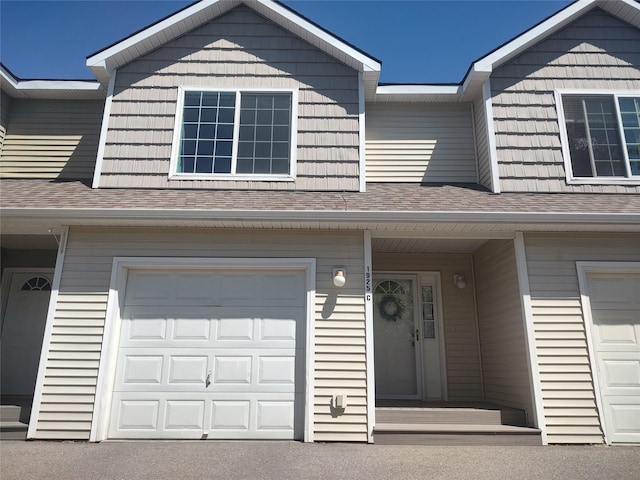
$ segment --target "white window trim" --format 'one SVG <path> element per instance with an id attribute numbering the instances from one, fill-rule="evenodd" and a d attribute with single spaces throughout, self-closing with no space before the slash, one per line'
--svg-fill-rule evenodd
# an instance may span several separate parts
<path id="1" fill-rule="evenodd" d="M 554 93 L 558 119 L 561 144 L 567 183 L 574 185 L 640 185 L 640 176 L 618 177 L 576 177 L 573 175 L 570 155 L 568 134 L 567 133 L 562 98 L 565 95 L 605 95 L 613 97 L 616 101 L 618 97 L 629 96 L 635 97 L 640 96 L 640 90 L 575 89 L 555 89 Z M 624 134 L 621 123 L 619 125 L 619 131 L 623 144 L 623 152 L 625 163 L 625 169 L 629 172 L 630 164 L 626 150 L 626 146 Z M 618 119 L 620 119 L 619 107 L 617 101 L 614 102 Z"/>
<path id="2" fill-rule="evenodd" d="M 592 330 L 593 326 L 593 321 L 588 284 L 588 274 L 595 273 L 615 274 L 616 273 L 640 273 L 640 262 L 601 262 L 595 261 L 591 262 L 581 261 L 577 261 L 576 265 L 585 332 L 587 343 L 588 355 L 592 378 L 596 403 L 596 409 L 598 414 L 600 426 L 602 430 L 605 444 L 612 445 L 608 435 L 608 427 L 605 420 L 602 393 L 599 378 L 595 346 Z"/>
<path id="3" fill-rule="evenodd" d="M 169 175 L 169 180 L 215 180 L 238 181 L 294 181 L 297 174 L 297 146 L 299 88 L 281 88 L 277 87 L 271 88 L 260 87 L 256 88 L 246 87 L 231 88 L 223 87 L 179 86 L 178 90 L 170 164 Z M 177 171 L 182 122 L 184 107 L 184 97 L 186 91 L 215 92 L 229 92 L 240 93 L 244 92 L 259 93 L 290 93 L 292 97 L 290 150 L 289 167 L 289 174 L 279 174 L 275 175 L 267 174 L 251 175 L 230 173 L 226 174 L 195 174 L 181 173 Z M 240 114 L 238 102 L 236 104 L 236 128 L 234 128 L 232 170 L 235 170 L 239 130 L 237 126 Z M 239 95 L 235 99 L 239 102 Z"/>
<path id="4" fill-rule="evenodd" d="M 111 276 L 107 305 L 105 326 L 100 353 L 100 360 L 89 442 L 98 442 L 107 439 L 119 345 L 120 330 L 122 321 L 121 314 L 129 269 L 198 269 L 301 270 L 305 272 L 306 287 L 305 292 L 306 309 L 305 342 L 305 361 L 304 442 L 314 442 L 314 397 L 315 385 L 314 378 L 315 347 L 314 338 L 315 334 L 316 258 L 235 258 L 175 257 L 113 257 Z"/>

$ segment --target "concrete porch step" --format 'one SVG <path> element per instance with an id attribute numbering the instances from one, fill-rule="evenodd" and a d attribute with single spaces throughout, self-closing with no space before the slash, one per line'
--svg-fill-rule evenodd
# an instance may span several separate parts
<path id="1" fill-rule="evenodd" d="M 493 409 L 461 408 L 413 408 L 409 407 L 385 408 L 376 408 L 376 424 L 456 424 L 479 425 L 502 425 L 501 410 Z"/>
<path id="2" fill-rule="evenodd" d="M 32 401 L 31 397 L 11 397 L 3 396 L 0 400 L 0 440 L 25 440 L 27 433 Z"/>
<path id="3" fill-rule="evenodd" d="M 485 445 L 542 445 L 540 429 L 507 425 L 449 424 L 442 423 L 432 424 L 409 424 L 381 423 L 374 428 L 374 443 L 385 445 L 449 445 L 462 446 Z"/>

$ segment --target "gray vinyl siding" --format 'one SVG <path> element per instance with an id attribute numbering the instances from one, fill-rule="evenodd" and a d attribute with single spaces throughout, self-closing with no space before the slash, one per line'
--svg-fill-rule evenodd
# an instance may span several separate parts
<path id="1" fill-rule="evenodd" d="M 528 423 L 532 424 L 534 415 L 526 349 L 524 325 L 513 240 L 491 240 L 474 253 L 474 271 L 477 294 L 478 323 L 482 361 L 484 396 L 486 401 L 523 410 L 527 413 Z"/>
<path id="2" fill-rule="evenodd" d="M 100 185 L 102 187 L 275 189 L 359 191 L 359 140 L 358 73 L 245 7 L 239 7 L 117 70 Z M 297 179 L 293 182 L 281 182 L 217 180 L 168 180 L 179 86 L 246 88 L 282 87 L 299 89 L 297 141 Z"/>
<path id="3" fill-rule="evenodd" d="M 374 253 L 372 258 L 374 274 L 378 271 L 405 272 L 440 272 L 441 278 L 443 321 L 445 340 L 445 357 L 447 373 L 448 401 L 475 401 L 482 400 L 482 385 L 480 365 L 480 357 L 478 351 L 478 337 L 474 298 L 472 261 L 470 255 L 446 254 L 441 255 L 392 253 Z M 452 282 L 453 275 L 459 273 L 465 275 L 468 287 L 460 291 Z"/>
<path id="4" fill-rule="evenodd" d="M 96 160 L 104 102 L 84 100 L 52 100 L 14 99 L 12 103 L 9 122 L 4 139 L 0 160 L 0 178 L 8 178 L 89 179 L 93 177 Z"/>
<path id="5" fill-rule="evenodd" d="M 597 413 L 592 373 L 589 362 L 586 338 L 584 315 L 581 304 L 576 265 L 576 261 L 640 261 L 640 237 L 636 234 L 624 234 L 608 235 L 604 234 L 578 235 L 527 234 L 524 238 L 537 354 L 543 401 L 543 409 L 549 443 L 603 443 L 603 438 Z"/>
<path id="6" fill-rule="evenodd" d="M 491 171 L 490 152 L 488 138 L 486 112 L 482 94 L 473 101 L 474 127 L 476 144 L 478 176 L 478 183 L 490 189 L 492 178 Z"/>
<path id="7" fill-rule="evenodd" d="M 42 401 L 36 439 L 76 439 L 85 440 L 89 438 L 102 344 L 113 257 L 119 256 L 134 257 L 289 257 L 316 258 L 315 345 L 315 364 L 309 367 L 315 383 L 313 420 L 316 441 L 367 441 L 366 366 L 364 304 L 364 243 L 362 235 L 325 232 L 255 231 L 176 229 L 161 230 L 97 228 L 72 228 L 68 240 L 45 375 Z M 349 402 L 344 415 L 333 416 L 329 408 L 331 396 L 338 392 L 348 394 Z M 347 285 L 338 291 L 332 284 L 332 268 L 337 265 L 346 267 L 349 275 Z"/>
<path id="8" fill-rule="evenodd" d="M 640 187 L 607 185 L 567 185 L 563 159 L 554 89 L 640 89 L 640 31 L 596 8 L 581 18 L 494 71 L 491 76 L 494 122 L 502 192 L 525 191 L 554 192 L 606 192 L 613 193 L 640 192 Z"/>
<path id="9" fill-rule="evenodd" d="M 477 174 L 471 104 L 397 104 L 381 103 L 367 105 L 366 118 L 366 173 L 368 182 L 392 182 L 477 183 Z"/>
<path id="10" fill-rule="evenodd" d="M 3 91 L 1 91 L 0 94 L 0 158 L 2 154 L 2 149 L 7 128 L 9 122 L 10 116 L 11 105 L 13 100 L 10 96 Z"/>

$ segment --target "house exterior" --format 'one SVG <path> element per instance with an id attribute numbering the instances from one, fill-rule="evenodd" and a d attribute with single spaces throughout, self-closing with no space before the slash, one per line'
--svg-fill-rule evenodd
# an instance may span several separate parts
<path id="1" fill-rule="evenodd" d="M 3 66 L 0 126 L 0 171 L 2 266 L 2 395 L 27 397 L 32 405 L 27 438 L 98 441 L 121 438 L 188 439 L 297 439 L 305 441 L 376 442 L 376 405 L 385 401 L 486 402 L 524 411 L 526 426 L 537 429 L 542 444 L 640 443 L 640 6 L 634 1 L 579 0 L 473 63 L 460 85 L 380 85 L 381 62 L 272 0 L 213 0 L 196 3 L 87 58 L 97 82 L 20 80 Z"/>

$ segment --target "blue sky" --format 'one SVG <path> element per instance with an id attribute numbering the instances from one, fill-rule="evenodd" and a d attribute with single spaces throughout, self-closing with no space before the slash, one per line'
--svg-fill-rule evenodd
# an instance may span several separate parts
<path id="1" fill-rule="evenodd" d="M 284 0 L 284 3 L 321 26 L 382 61 L 381 82 L 400 83 L 459 83 L 471 62 L 571 3 L 567 0 L 336 0 Z M 0 60 L 20 78 L 91 79 L 91 73 L 84 65 L 87 56 L 193 2 L 170 0 L 97 0 L 63 1 L 0 0 Z"/>

